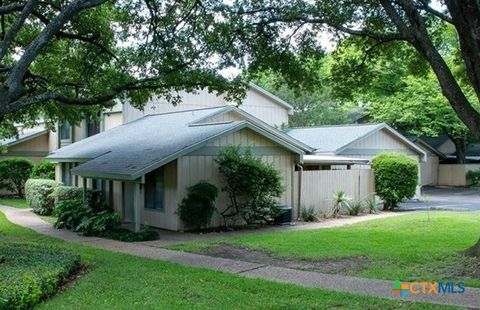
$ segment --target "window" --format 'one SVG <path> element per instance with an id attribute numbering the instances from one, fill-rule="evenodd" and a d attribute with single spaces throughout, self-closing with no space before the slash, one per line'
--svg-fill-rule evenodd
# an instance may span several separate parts
<path id="1" fill-rule="evenodd" d="M 88 120 L 87 123 L 87 137 L 93 136 L 94 135 L 100 133 L 100 122 L 97 120 Z"/>
<path id="2" fill-rule="evenodd" d="M 160 168 L 146 175 L 145 194 L 145 208 L 149 209 L 160 210 L 164 210 L 164 174 L 163 168 Z"/>
<path id="3" fill-rule="evenodd" d="M 71 128 L 70 124 L 66 121 L 64 121 L 60 126 L 59 130 L 60 134 L 60 140 L 71 140 Z"/>

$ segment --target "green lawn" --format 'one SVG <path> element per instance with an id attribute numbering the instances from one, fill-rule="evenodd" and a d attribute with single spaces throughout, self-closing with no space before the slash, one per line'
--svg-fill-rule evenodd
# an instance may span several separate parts
<path id="1" fill-rule="evenodd" d="M 14 225 L 6 220 L 4 215 L 0 212 L 0 242 L 29 242 L 53 245 L 72 249 L 80 253 L 83 262 L 90 265 L 91 271 L 76 281 L 74 285 L 40 305 L 39 309 L 130 309 L 134 308 L 149 309 L 175 309 L 179 308 L 198 309 L 208 308 L 215 309 L 269 308 L 274 309 L 348 308 L 353 309 L 386 309 L 413 308 L 418 309 L 437 308 L 433 305 L 409 303 L 326 291 L 245 278 L 229 274 L 197 268 L 186 267 L 175 264 L 94 249 L 86 246 L 69 244 L 59 240 L 37 234 L 31 230 Z"/>
<path id="2" fill-rule="evenodd" d="M 18 198 L 0 198 L 0 205 L 3 205 L 18 208 L 28 208 L 28 206 L 25 200 L 26 199 Z"/>
<path id="3" fill-rule="evenodd" d="M 479 273 L 480 261 L 459 256 L 457 252 L 474 244 L 480 235 L 480 212 L 466 212 L 462 213 L 444 212 L 420 212 L 414 214 L 385 219 L 374 220 L 346 227 L 305 231 L 287 232 L 263 233 L 220 240 L 213 242 L 198 242 L 187 244 L 170 246 L 171 248 L 189 251 L 193 251 L 220 243 L 239 244 L 254 249 L 261 249 L 280 257 L 300 258 L 322 260 L 320 259 L 361 256 L 368 257 L 368 263 L 354 275 L 373 278 L 396 280 L 442 280 L 447 279 L 464 280 L 467 285 L 471 286 L 480 287 Z M 468 278 L 473 272 L 477 272 L 477 279 Z"/>

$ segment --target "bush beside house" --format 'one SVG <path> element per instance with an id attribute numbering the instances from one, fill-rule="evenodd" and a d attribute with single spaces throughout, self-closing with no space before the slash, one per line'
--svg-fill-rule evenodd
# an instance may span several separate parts
<path id="1" fill-rule="evenodd" d="M 24 193 L 25 183 L 30 176 L 32 172 L 33 167 L 33 163 L 27 159 L 21 158 L 11 158 L 0 161 L 0 188 L 8 191 L 19 197 L 24 197 Z"/>
<path id="2" fill-rule="evenodd" d="M 51 215 L 54 209 L 54 198 L 52 195 L 56 187 L 63 185 L 53 180 L 45 179 L 29 179 L 25 184 L 25 196 L 27 204 L 32 208 L 34 212 L 40 215 Z"/>
<path id="3" fill-rule="evenodd" d="M 230 221 L 235 221 L 241 219 L 248 224 L 266 222 L 272 221 L 274 217 L 278 215 L 279 210 L 275 199 L 281 196 L 284 190 L 282 183 L 280 174 L 273 166 L 262 161 L 262 159 L 254 156 L 249 148 L 243 150 L 238 146 L 227 146 L 218 155 L 216 162 L 219 167 L 219 171 L 224 183 L 223 191 L 227 193 L 230 200 L 230 204 L 221 214 L 226 225 Z"/>
<path id="4" fill-rule="evenodd" d="M 55 180 L 55 165 L 51 162 L 46 160 L 41 162 L 33 168 L 31 174 L 30 178 L 41 179 L 46 179 Z"/>
<path id="5" fill-rule="evenodd" d="M 377 194 L 384 202 L 384 209 L 391 210 L 396 207 L 398 203 L 406 199 L 412 198 L 415 194 L 418 183 L 418 163 L 413 159 L 406 155 L 398 153 L 381 153 L 372 159 L 371 164 L 374 174 Z"/>
<path id="6" fill-rule="evenodd" d="M 178 214 L 187 229 L 198 230 L 205 228 L 210 224 L 215 208 L 215 201 L 218 195 L 218 190 L 216 186 L 207 182 L 203 181 L 192 186 L 187 189 L 187 196 L 183 199 L 178 208 Z"/>

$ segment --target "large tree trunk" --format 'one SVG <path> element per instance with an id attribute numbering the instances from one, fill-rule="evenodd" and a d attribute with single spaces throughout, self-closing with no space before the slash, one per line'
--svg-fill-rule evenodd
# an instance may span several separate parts
<path id="1" fill-rule="evenodd" d="M 463 255 L 468 256 L 480 258 L 480 238 L 475 245 L 468 249 L 462 252 Z"/>
<path id="2" fill-rule="evenodd" d="M 456 163 L 459 164 L 465 164 L 466 162 L 466 139 L 464 138 L 451 138 L 455 146 L 456 154 Z"/>

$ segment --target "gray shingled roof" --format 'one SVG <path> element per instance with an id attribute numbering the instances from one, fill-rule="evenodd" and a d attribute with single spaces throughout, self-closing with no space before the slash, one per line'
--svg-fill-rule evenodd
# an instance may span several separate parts
<path id="1" fill-rule="evenodd" d="M 314 148 L 316 153 L 334 153 L 343 147 L 385 126 L 385 124 L 371 124 L 365 125 L 345 125 L 316 127 L 310 127 L 286 129 L 285 132 L 289 135 L 298 140 Z"/>
<path id="2" fill-rule="evenodd" d="M 85 139 L 60 149 L 47 158 L 51 160 L 64 161 L 78 161 L 84 163 L 73 169 L 72 174 L 91 177 L 133 180 L 201 146 L 208 141 L 227 133 L 247 127 L 262 131 L 247 121 L 236 121 L 205 124 L 192 124 L 199 120 L 229 108 L 221 107 L 160 114 L 150 115 Z"/>
<path id="3" fill-rule="evenodd" d="M 44 129 L 29 129 L 31 130 L 26 130 L 18 135 L 18 137 L 14 137 L 0 140 L 0 146 L 6 146 L 15 144 L 32 139 L 41 135 L 48 133 L 48 130 Z"/>

